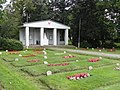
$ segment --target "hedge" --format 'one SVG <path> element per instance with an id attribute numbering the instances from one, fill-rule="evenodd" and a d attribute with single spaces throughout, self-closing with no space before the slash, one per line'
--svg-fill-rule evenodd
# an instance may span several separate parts
<path id="1" fill-rule="evenodd" d="M 12 39 L 0 38 L 0 48 L 2 48 L 4 50 L 23 50 L 23 46 L 22 42 L 18 41 L 19 40 Z"/>

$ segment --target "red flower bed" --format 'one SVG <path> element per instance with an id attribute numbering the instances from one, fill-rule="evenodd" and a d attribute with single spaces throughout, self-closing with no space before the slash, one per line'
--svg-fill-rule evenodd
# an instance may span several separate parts
<path id="1" fill-rule="evenodd" d="M 115 52 L 115 49 L 108 49 L 110 50 L 106 50 L 109 52 Z"/>
<path id="2" fill-rule="evenodd" d="M 48 66 L 66 66 L 70 64 L 68 63 L 65 63 L 61 64 L 48 64 Z"/>
<path id="3" fill-rule="evenodd" d="M 65 56 L 62 58 L 74 58 L 76 56 L 72 56 L 68 55 L 70 56 Z"/>
<path id="4" fill-rule="evenodd" d="M 67 76 L 67 79 L 76 80 L 88 77 L 91 75 L 88 73 L 81 73 L 79 74 L 75 74 L 72 76 Z"/>
<path id="5" fill-rule="evenodd" d="M 97 62 L 101 59 L 99 58 L 96 58 L 88 60 L 88 62 Z"/>
<path id="6" fill-rule="evenodd" d="M 26 62 L 40 62 L 40 60 L 29 60 Z"/>
<path id="7" fill-rule="evenodd" d="M 28 54 L 30 55 L 23 56 L 21 56 L 25 58 L 37 56 L 33 54 Z"/>
<path id="8" fill-rule="evenodd" d="M 12 50 L 7 52 L 10 54 L 19 54 L 21 52 Z"/>

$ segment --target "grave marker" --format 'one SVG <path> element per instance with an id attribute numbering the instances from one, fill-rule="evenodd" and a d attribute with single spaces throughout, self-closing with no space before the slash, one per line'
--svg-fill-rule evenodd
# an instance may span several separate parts
<path id="1" fill-rule="evenodd" d="M 20 57 L 23 57 L 21 56 L 23 55 L 19 54 Z"/>
<path id="2" fill-rule="evenodd" d="M 19 59 L 17 58 L 15 58 L 15 61 L 19 61 Z"/>
<path id="3" fill-rule="evenodd" d="M 89 65 L 88 70 L 93 70 L 93 68 L 94 67 L 90 66 Z"/>
<path id="4" fill-rule="evenodd" d="M 47 76 L 48 76 L 52 75 L 52 71 L 47 71 Z"/>
<path id="5" fill-rule="evenodd" d="M 47 56 L 44 56 L 44 59 L 47 59 Z"/>
<path id="6" fill-rule="evenodd" d="M 64 51 L 64 55 L 66 52 L 67 51 Z"/>
<path id="7" fill-rule="evenodd" d="M 8 52 L 8 50 L 5 51 Z"/>
<path id="8" fill-rule="evenodd" d="M 44 64 L 48 64 L 48 62 L 46 61 L 44 61 Z"/>
<path id="9" fill-rule="evenodd" d="M 2 55 L 2 52 L 0 52 L 0 55 Z"/>

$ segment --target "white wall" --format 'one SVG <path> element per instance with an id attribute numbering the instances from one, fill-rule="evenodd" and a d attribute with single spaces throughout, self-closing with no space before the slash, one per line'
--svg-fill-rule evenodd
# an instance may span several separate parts
<path id="1" fill-rule="evenodd" d="M 19 37 L 20 41 L 24 44 L 22 45 L 25 45 L 25 30 L 21 29 L 19 32 Z"/>
<path id="2" fill-rule="evenodd" d="M 58 45 L 65 45 L 65 41 L 60 41 L 60 30 L 59 28 L 57 35 L 58 39 L 57 42 L 58 40 Z M 63 30 L 62 28 L 61 30 Z M 65 30 L 64 29 L 64 31 L 65 31 Z"/>
<path id="3" fill-rule="evenodd" d="M 34 38 L 34 33 L 32 28 L 30 28 L 29 35 L 29 43 L 30 45 L 34 44 L 34 39 L 33 36 Z"/>
<path id="4" fill-rule="evenodd" d="M 44 32 L 43 39 L 44 46 L 45 45 L 49 45 L 48 42 L 48 38 L 46 34 L 46 32 Z"/>
<path id="5" fill-rule="evenodd" d="M 40 41 L 40 29 L 38 28 L 30 28 L 29 39 L 29 43 L 32 44 L 36 44 L 36 41 Z"/>
<path id="6" fill-rule="evenodd" d="M 53 45 L 53 30 L 45 30 L 48 40 L 48 44 L 51 45 Z"/>
<path id="7" fill-rule="evenodd" d="M 36 41 L 40 41 L 40 28 L 36 28 L 35 30 L 34 28 L 34 44 L 37 44 Z"/>
<path id="8" fill-rule="evenodd" d="M 29 44 L 33 44 L 36 45 L 36 42 L 37 40 L 40 41 L 40 28 L 30 28 L 30 29 L 29 33 L 30 31 L 29 37 L 29 41 L 30 39 Z M 53 29 L 45 29 L 44 31 L 46 34 L 48 41 L 48 45 L 53 45 Z M 19 36 L 20 38 L 20 42 L 21 40 L 24 46 L 25 44 L 25 28 L 24 30 L 20 30 Z M 57 45 L 65 45 L 65 41 L 60 41 L 60 30 L 57 30 Z M 63 30 L 62 28 L 61 30 Z M 45 41 L 45 43 L 46 43 L 46 42 Z"/>

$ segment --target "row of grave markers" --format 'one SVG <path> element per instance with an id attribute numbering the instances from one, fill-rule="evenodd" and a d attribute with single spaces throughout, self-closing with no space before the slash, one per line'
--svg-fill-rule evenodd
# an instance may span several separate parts
<path id="1" fill-rule="evenodd" d="M 45 47 L 43 51 L 44 55 L 44 59 L 46 60 L 47 58 L 47 53 Z M 118 63 L 115 65 L 118 66 L 114 69 L 119 70 L 120 70 L 120 64 Z M 46 72 L 47 76 L 52 75 L 52 71 L 48 71 Z M 88 70 L 93 70 L 93 68 L 94 67 L 90 66 L 89 65 Z M 15 57 L 15 61 L 18 61 L 20 59 L 16 58 Z M 48 62 L 47 61 L 44 61 L 44 64 L 48 64 Z M 66 52 L 65 50 L 64 53 L 60 53 L 63 54 L 67 53 Z M 22 52 L 24 52 L 24 53 L 28 50 L 26 50 Z M 99 59 L 102 59 L 102 57 L 99 57 Z M 2 53 L 3 52 L 0 52 L 0 56 Z M 23 55 L 19 54 L 20 57 Z M 95 61 L 100 61 L 98 59 Z M 8 52 L 8 50 L 5 51 Z M 75 61 L 78 62 L 78 60 Z M 55 54 L 58 55 L 60 54 Z M 35 60 L 35 62 L 36 62 L 36 61 Z"/>

